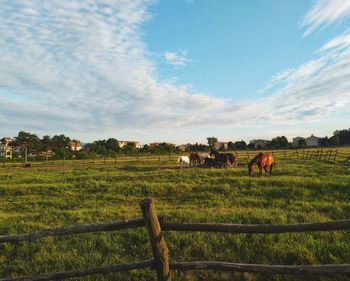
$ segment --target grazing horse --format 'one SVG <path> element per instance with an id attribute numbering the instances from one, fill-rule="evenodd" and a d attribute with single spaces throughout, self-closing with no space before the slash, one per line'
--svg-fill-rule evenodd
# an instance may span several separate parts
<path id="1" fill-rule="evenodd" d="M 196 153 L 190 153 L 190 163 L 193 167 L 194 166 L 201 164 L 201 160 L 198 154 Z"/>
<path id="2" fill-rule="evenodd" d="M 210 153 L 210 156 L 214 155 L 216 163 L 216 165 L 220 168 L 226 168 L 227 163 L 228 161 L 228 157 L 226 153 L 220 153 L 215 150 L 212 149 Z"/>
<path id="3" fill-rule="evenodd" d="M 229 163 L 233 166 L 237 167 L 238 163 L 237 155 L 236 155 L 232 153 L 225 153 L 227 154 Z"/>
<path id="4" fill-rule="evenodd" d="M 204 163 L 206 158 L 210 158 L 210 155 L 207 153 L 203 153 L 199 155 L 200 161 L 202 165 Z"/>
<path id="5" fill-rule="evenodd" d="M 209 157 L 208 157 L 204 159 L 204 163 L 203 166 L 205 167 L 212 168 L 216 166 L 216 160 Z"/>
<path id="6" fill-rule="evenodd" d="M 177 162 L 181 169 L 182 168 L 185 166 L 189 167 L 190 163 L 190 160 L 188 156 L 181 156 L 179 157 Z"/>
<path id="7" fill-rule="evenodd" d="M 272 154 L 270 153 L 259 153 L 249 162 L 248 166 L 248 170 L 249 176 L 252 176 L 253 172 L 255 166 L 258 166 L 259 170 L 259 176 L 263 175 L 262 174 L 262 170 L 263 168 L 267 174 L 268 172 L 268 167 L 269 169 L 269 174 L 270 176 L 274 165 L 276 164 Z"/>

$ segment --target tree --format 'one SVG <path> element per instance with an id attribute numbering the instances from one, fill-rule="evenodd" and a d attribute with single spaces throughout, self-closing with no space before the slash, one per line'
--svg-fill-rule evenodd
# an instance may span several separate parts
<path id="1" fill-rule="evenodd" d="M 306 140 L 302 138 L 302 140 L 301 138 L 298 142 L 298 147 L 301 148 L 305 148 L 306 146 Z"/>
<path id="2" fill-rule="evenodd" d="M 244 150 L 247 149 L 247 145 L 245 141 L 241 140 L 242 141 L 236 141 L 235 143 L 236 149 L 240 150 Z"/>
<path id="3" fill-rule="evenodd" d="M 63 134 L 59 135 L 56 135 L 52 137 L 51 141 L 52 149 L 55 154 L 54 158 L 55 157 L 57 159 L 68 159 L 72 158 L 72 154 L 71 145 L 70 146 L 71 139 Z"/>
<path id="4" fill-rule="evenodd" d="M 235 150 L 236 148 L 235 144 L 231 141 L 229 141 L 227 145 L 229 151 L 230 150 Z"/>
<path id="5" fill-rule="evenodd" d="M 350 145 L 350 129 L 346 129 L 342 130 L 338 130 L 334 132 L 334 137 L 336 137 L 338 141 L 337 141 L 339 145 Z"/>
<path id="6" fill-rule="evenodd" d="M 277 137 L 272 139 L 271 143 L 269 145 L 270 148 L 277 149 L 285 149 L 289 147 L 289 144 L 287 138 L 284 136 Z"/>
<path id="7" fill-rule="evenodd" d="M 252 142 L 250 142 L 247 146 L 248 149 L 255 149 L 255 144 Z M 260 144 L 258 147 L 259 149 Z"/>
<path id="8" fill-rule="evenodd" d="M 136 151 L 136 144 L 132 142 L 127 143 L 123 148 L 123 151 L 127 154 L 132 153 Z"/>
<path id="9" fill-rule="evenodd" d="M 327 136 L 323 138 L 320 138 L 319 140 L 319 144 L 320 146 L 325 147 L 329 145 L 329 140 Z"/>
<path id="10" fill-rule="evenodd" d="M 207 140 L 208 146 L 211 148 L 215 147 L 214 146 L 218 141 L 219 140 L 215 137 L 208 137 Z"/>
<path id="11" fill-rule="evenodd" d="M 113 138 L 109 138 L 106 142 L 105 144 L 108 151 L 111 152 L 112 152 L 116 153 L 120 151 L 120 147 L 118 142 L 117 140 Z"/>
<path id="12" fill-rule="evenodd" d="M 27 147 L 27 148 L 30 152 L 32 150 L 36 150 L 40 149 L 41 144 L 39 138 L 36 134 L 32 134 L 28 132 L 22 131 L 20 131 L 15 139 L 13 144 L 14 146 Z"/>

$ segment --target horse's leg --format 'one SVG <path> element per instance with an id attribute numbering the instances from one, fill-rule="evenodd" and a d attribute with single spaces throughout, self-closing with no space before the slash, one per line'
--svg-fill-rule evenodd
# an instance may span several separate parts
<path id="1" fill-rule="evenodd" d="M 270 177 L 272 172 L 273 166 L 273 165 L 270 166 L 270 172 L 269 170 Z"/>
<path id="2" fill-rule="evenodd" d="M 258 166 L 259 170 L 259 176 L 262 176 L 262 166 Z"/>
<path id="3" fill-rule="evenodd" d="M 267 166 L 266 165 L 264 168 L 266 175 L 268 172 Z"/>

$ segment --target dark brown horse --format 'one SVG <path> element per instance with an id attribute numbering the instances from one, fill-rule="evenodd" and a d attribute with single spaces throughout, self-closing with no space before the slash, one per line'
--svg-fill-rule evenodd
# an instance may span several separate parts
<path id="1" fill-rule="evenodd" d="M 259 170 L 259 176 L 263 175 L 262 174 L 262 170 L 263 168 L 267 174 L 268 172 L 268 167 L 269 169 L 269 174 L 270 176 L 274 165 L 276 164 L 272 154 L 270 153 L 259 153 L 249 162 L 248 166 L 248 170 L 249 176 L 252 176 L 253 172 L 255 166 L 258 166 Z"/>
<path id="2" fill-rule="evenodd" d="M 190 153 L 190 164 L 191 166 L 195 166 L 201 164 L 201 160 L 198 154 L 196 153 Z"/>
<path id="3" fill-rule="evenodd" d="M 216 166 L 220 168 L 226 168 L 228 160 L 228 155 L 225 153 L 220 153 L 215 150 L 212 149 L 210 153 L 210 156 L 214 155 L 215 158 Z"/>

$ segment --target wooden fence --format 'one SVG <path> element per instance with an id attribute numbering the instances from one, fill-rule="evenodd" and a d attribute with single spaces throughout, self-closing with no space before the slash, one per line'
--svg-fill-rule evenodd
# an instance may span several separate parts
<path id="1" fill-rule="evenodd" d="M 161 155 L 117 156 L 113 158 L 100 158 L 92 159 L 70 160 L 59 160 L 39 161 L 34 158 L 30 160 L 31 167 L 52 167 L 63 168 L 96 167 L 112 167 L 117 168 L 134 167 L 143 166 L 141 167 L 164 168 L 168 168 L 175 167 L 179 154 L 172 154 L 166 155 Z M 350 165 L 350 154 L 341 152 L 336 149 L 290 149 L 288 150 L 275 150 L 271 151 L 274 155 L 277 161 L 282 160 L 295 159 L 314 160 L 343 165 Z M 235 153 L 238 157 L 238 162 L 241 164 L 245 164 L 251 160 L 259 151 L 245 150 L 247 151 L 236 151 Z M 10 160 L 3 160 L 0 164 L 0 168 L 19 168 L 23 167 L 23 162 Z M 185 155 L 189 153 L 182 153 Z"/>
<path id="2" fill-rule="evenodd" d="M 295 232 L 326 231 L 345 230 L 350 228 L 350 220 L 343 220 L 328 222 L 295 224 L 283 225 L 259 224 L 254 225 L 248 224 L 244 225 L 238 224 L 185 223 L 167 222 L 165 216 L 158 216 L 156 212 L 155 205 L 151 199 L 146 199 L 139 202 L 143 217 L 128 220 L 98 224 L 82 225 L 38 231 L 32 233 L 8 236 L 0 236 L 0 243 L 18 243 L 24 241 L 31 241 L 50 236 L 57 236 L 106 231 L 114 231 L 131 228 L 146 227 L 148 231 L 151 248 L 152 248 L 153 258 L 146 260 L 130 263 L 109 265 L 100 267 L 79 269 L 70 271 L 51 273 L 22 277 L 9 277 L 0 279 L 0 281 L 19 281 L 60 280 L 75 277 L 81 277 L 89 275 L 103 274 L 149 268 L 157 272 L 157 280 L 171 281 L 171 270 L 183 271 L 190 270 L 218 270 L 236 272 L 244 272 L 278 274 L 350 274 L 350 264 L 297 265 L 281 265 L 247 264 L 226 262 L 212 261 L 172 262 L 169 258 L 169 251 L 165 240 L 162 234 L 165 231 L 192 231 L 211 232 L 234 233 L 256 233 L 261 234 Z"/>

